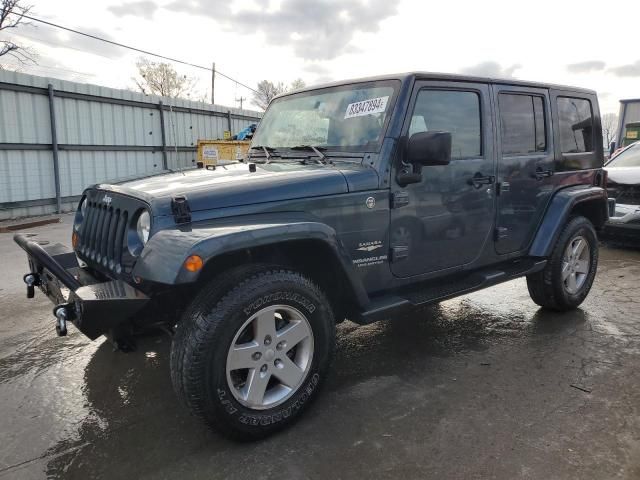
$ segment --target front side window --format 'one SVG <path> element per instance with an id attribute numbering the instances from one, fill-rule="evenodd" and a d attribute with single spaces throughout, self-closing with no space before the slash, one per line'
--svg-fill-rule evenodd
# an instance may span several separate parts
<path id="1" fill-rule="evenodd" d="M 481 124 L 480 109 L 480 99 L 477 93 L 465 91 L 453 91 L 427 89 L 419 91 L 409 129 L 409 136 L 419 132 L 436 131 L 450 132 L 452 136 L 452 158 L 456 159 L 482 156 Z"/>
<path id="2" fill-rule="evenodd" d="M 593 133 L 593 119 L 591 105 L 589 100 L 569 97 L 557 97 L 557 103 L 559 123 L 560 144 L 562 153 L 575 153 L 590 152 L 594 150 Z"/>
<path id="3" fill-rule="evenodd" d="M 537 152 L 544 152 L 546 148 L 546 132 L 544 114 L 543 98 L 538 96 L 515 94 L 508 94 L 500 93 L 499 100 L 502 147 L 502 153 L 508 155 L 514 155 L 531 154 Z"/>
<path id="4" fill-rule="evenodd" d="M 396 81 L 384 81 L 362 84 L 354 84 L 309 91 L 282 97 L 273 101 L 263 117 L 253 138 L 252 146 L 262 146 L 274 148 L 288 148 L 305 145 L 311 145 L 328 149 L 342 149 L 360 151 L 371 151 L 379 148 L 391 113 L 394 96 L 400 82 Z"/>

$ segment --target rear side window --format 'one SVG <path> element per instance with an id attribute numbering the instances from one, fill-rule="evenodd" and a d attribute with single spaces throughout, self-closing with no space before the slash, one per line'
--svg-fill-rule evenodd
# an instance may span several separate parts
<path id="1" fill-rule="evenodd" d="M 508 94 L 500 93 L 499 100 L 502 145 L 502 153 L 510 155 L 527 154 L 545 151 L 547 146 L 546 137 L 546 130 L 543 98 L 538 96 L 515 94 Z"/>
<path id="2" fill-rule="evenodd" d="M 560 144 L 562 153 L 575 153 L 590 152 L 594 151 L 593 118 L 590 100 L 568 97 L 558 97 L 557 102 L 559 125 Z"/>
<path id="3" fill-rule="evenodd" d="M 480 110 L 480 100 L 477 93 L 466 91 L 457 91 L 435 90 L 428 89 L 419 91 L 409 130 L 409 136 L 419 132 L 434 131 L 441 131 L 450 132 L 452 136 L 452 158 L 457 159 L 475 157 L 480 157 L 482 153 Z"/>

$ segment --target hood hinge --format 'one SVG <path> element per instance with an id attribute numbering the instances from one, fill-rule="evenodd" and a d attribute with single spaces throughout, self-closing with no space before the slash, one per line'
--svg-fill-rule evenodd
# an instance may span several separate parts
<path id="1" fill-rule="evenodd" d="M 191 212 L 187 197 L 185 196 L 174 196 L 172 199 L 171 207 L 174 218 L 176 224 L 183 224 L 191 222 Z"/>

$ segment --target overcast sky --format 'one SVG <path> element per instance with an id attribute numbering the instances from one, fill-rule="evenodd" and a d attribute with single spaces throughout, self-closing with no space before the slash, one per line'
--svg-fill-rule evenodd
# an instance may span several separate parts
<path id="1" fill-rule="evenodd" d="M 287 83 L 299 77 L 311 84 L 356 77 L 414 70 L 463 73 L 534 80 L 588 87 L 598 91 L 603 112 L 617 112 L 619 98 L 640 98 L 640 53 L 637 27 L 619 19 L 639 14 L 633 1 L 604 2 L 544 0 L 532 2 L 462 0 L 435 2 L 420 0 L 314 0 L 103 0 L 95 3 L 84 0 L 31 0 L 34 16 L 165 55 L 208 66 L 214 61 L 220 71 L 252 87 L 263 78 Z M 138 53 L 45 26 L 25 26 L 16 32 L 39 53 L 39 67 L 25 67 L 25 72 L 120 88 L 132 87 Z M 236 107 L 238 97 L 252 97 L 249 91 L 220 76 L 216 81 L 216 103 Z M 210 96 L 210 74 L 176 64 L 178 72 L 195 77 L 202 95 Z"/>

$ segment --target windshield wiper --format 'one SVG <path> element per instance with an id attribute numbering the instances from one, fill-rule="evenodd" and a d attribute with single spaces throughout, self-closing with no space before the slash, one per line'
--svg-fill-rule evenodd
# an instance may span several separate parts
<path id="1" fill-rule="evenodd" d="M 276 151 L 275 148 L 266 146 L 253 146 L 249 149 L 252 150 L 262 150 L 264 153 L 266 158 L 266 162 L 264 163 L 270 163 L 271 158 L 273 153 Z M 249 154 L 249 159 L 251 158 L 251 154 Z"/>
<path id="2" fill-rule="evenodd" d="M 311 150 L 317 155 L 316 159 L 318 163 L 322 165 L 326 165 L 326 155 L 320 150 L 327 150 L 322 147 L 317 147 L 310 145 L 299 145 L 297 146 L 291 147 L 291 150 Z"/>

